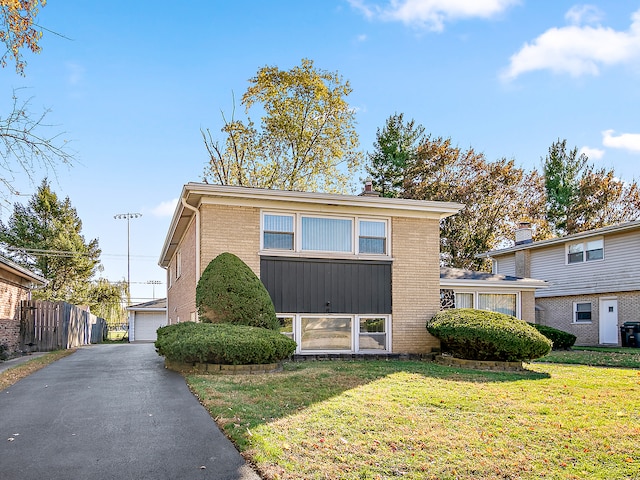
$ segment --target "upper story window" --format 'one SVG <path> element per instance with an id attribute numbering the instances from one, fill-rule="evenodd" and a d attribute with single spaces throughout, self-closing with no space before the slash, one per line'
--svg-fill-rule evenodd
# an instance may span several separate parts
<path id="1" fill-rule="evenodd" d="M 349 252 L 352 252 L 352 237 L 353 223 L 351 219 L 301 216 L 301 250 L 306 251 Z"/>
<path id="2" fill-rule="evenodd" d="M 388 219 L 365 218 L 341 216 L 324 216 L 288 213 L 264 213 L 262 217 L 262 250 L 278 250 L 300 252 L 324 252 L 333 254 L 370 255 L 389 255 L 388 224 Z"/>
<path id="3" fill-rule="evenodd" d="M 362 253 L 379 254 L 383 255 L 386 254 L 386 221 L 360 220 L 359 223 L 359 252 Z"/>
<path id="4" fill-rule="evenodd" d="M 263 241 L 265 249 L 294 250 L 294 215 L 281 215 L 265 214 L 263 221 Z"/>
<path id="5" fill-rule="evenodd" d="M 567 263 L 570 264 L 579 263 L 597 260 L 602 260 L 604 257 L 604 242 L 602 238 L 597 239 L 567 244 Z"/>
<path id="6" fill-rule="evenodd" d="M 182 272 L 182 257 L 181 252 L 182 251 L 178 250 L 176 256 L 176 279 L 180 277 Z"/>

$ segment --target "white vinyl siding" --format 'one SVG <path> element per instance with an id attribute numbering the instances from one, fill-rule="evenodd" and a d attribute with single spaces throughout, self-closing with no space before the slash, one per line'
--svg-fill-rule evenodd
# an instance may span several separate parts
<path id="1" fill-rule="evenodd" d="M 530 249 L 531 257 L 530 277 L 547 281 L 550 287 L 536 290 L 536 298 L 577 295 L 600 294 L 640 290 L 640 230 L 605 235 L 604 240 L 604 260 L 567 264 L 566 255 L 566 243 L 560 243 L 541 248 Z M 500 274 L 509 274 L 504 271 L 503 265 L 508 268 L 514 258 L 514 253 L 503 256 L 494 257 L 498 262 L 498 269 Z M 593 237 L 597 239 L 603 237 Z M 592 240 L 587 238 L 587 242 Z"/>

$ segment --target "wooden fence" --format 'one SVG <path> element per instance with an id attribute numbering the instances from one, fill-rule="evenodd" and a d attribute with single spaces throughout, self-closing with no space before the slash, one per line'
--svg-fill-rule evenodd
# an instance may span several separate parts
<path id="1" fill-rule="evenodd" d="M 27 300 L 20 302 L 20 348 L 24 351 L 50 351 L 58 349 L 67 349 L 94 343 L 101 343 L 105 337 L 107 329 L 105 320 L 75 306 L 64 302 L 56 302 Z"/>

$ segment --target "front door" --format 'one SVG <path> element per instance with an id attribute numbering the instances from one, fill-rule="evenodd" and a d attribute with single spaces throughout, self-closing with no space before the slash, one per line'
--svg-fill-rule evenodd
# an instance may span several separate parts
<path id="1" fill-rule="evenodd" d="M 617 299 L 600 299 L 599 304 L 599 344 L 618 344 L 618 310 Z"/>

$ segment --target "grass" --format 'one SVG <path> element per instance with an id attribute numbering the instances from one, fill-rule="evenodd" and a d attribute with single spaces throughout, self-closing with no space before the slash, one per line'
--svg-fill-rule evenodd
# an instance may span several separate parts
<path id="1" fill-rule="evenodd" d="M 447 367 L 427 362 L 368 362 L 330 362 L 288 363 L 282 373 L 266 375 L 219 376 L 188 376 L 190 386 L 221 427 L 265 479 L 386 479 L 400 477 L 407 479 L 640 479 L 640 425 L 637 418 L 640 407 L 640 370 L 533 363 L 525 373 L 478 372 Z"/>
<path id="2" fill-rule="evenodd" d="M 640 348 L 606 347 L 574 347 L 574 350 L 564 351 L 553 351 L 546 356 L 538 360 L 538 362 L 555 363 L 574 364 L 596 366 L 618 367 L 629 368 L 640 368 Z"/>
<path id="3" fill-rule="evenodd" d="M 75 352 L 75 348 L 68 350 L 60 350 L 51 352 L 8 369 L 0 373 L 0 392 L 22 379 L 59 359 L 69 355 Z"/>

